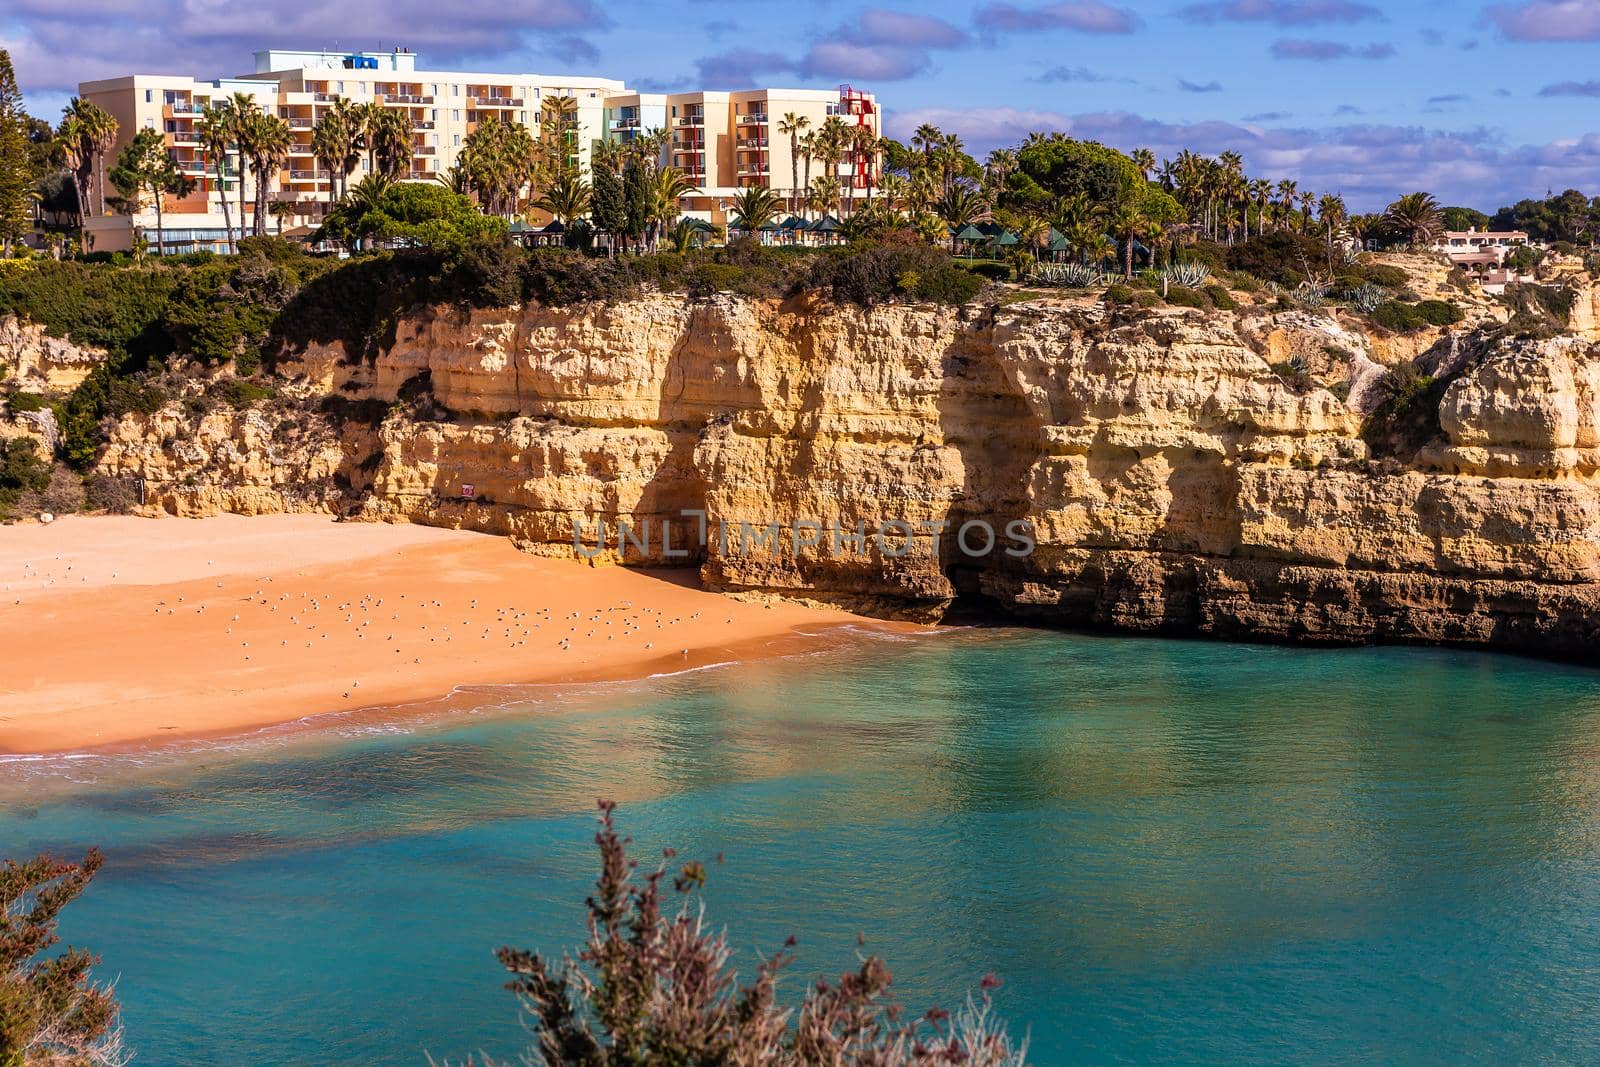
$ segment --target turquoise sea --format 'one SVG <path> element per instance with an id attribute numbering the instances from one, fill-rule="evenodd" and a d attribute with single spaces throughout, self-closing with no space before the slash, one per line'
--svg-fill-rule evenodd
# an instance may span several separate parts
<path id="1" fill-rule="evenodd" d="M 491 690 L 434 726 L 347 723 L 314 736 L 267 733 L 246 742 L 137 757 L 0 763 L 0 855 L 104 846 L 107 868 L 63 923 L 67 939 L 103 953 L 102 975 L 116 978 L 138 1064 L 425 1063 L 425 1056 L 514 1055 L 526 1038 L 491 951 L 502 943 L 557 950 L 581 939 L 581 900 L 593 876 L 593 798 L 620 797 L 620 821 L 641 846 L 727 860 L 712 868 L 707 907 L 746 960 L 797 933 L 801 957 L 784 988 L 852 963 L 859 930 L 890 963 L 908 1004 L 955 1004 L 990 970 L 1002 977 L 997 1008 L 1031 1038 L 1034 1063 L 1591 1063 L 1600 1061 L 1600 672 L 1506 657 L 1420 649 L 1312 650 L 995 630 L 860 640 L 829 652 L 585 690 Z"/>

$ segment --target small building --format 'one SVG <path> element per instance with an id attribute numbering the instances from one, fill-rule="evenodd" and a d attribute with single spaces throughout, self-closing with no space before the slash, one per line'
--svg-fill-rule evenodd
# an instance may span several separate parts
<path id="1" fill-rule="evenodd" d="M 1462 258 L 1492 255 L 1497 267 L 1513 249 L 1528 244 L 1530 236 L 1524 231 L 1480 231 L 1474 228 L 1463 231 L 1445 231 L 1432 246 L 1433 250 L 1442 252 L 1458 265 L 1466 265 Z"/>

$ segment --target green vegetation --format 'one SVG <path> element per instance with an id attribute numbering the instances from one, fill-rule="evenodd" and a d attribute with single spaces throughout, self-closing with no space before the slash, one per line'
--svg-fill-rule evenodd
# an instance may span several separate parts
<path id="1" fill-rule="evenodd" d="M 1362 436 L 1375 455 L 1407 457 L 1440 434 L 1439 407 L 1449 381 L 1422 374 L 1410 366 L 1394 367 L 1386 372 L 1378 387 L 1381 399 L 1363 423 Z"/>
<path id="2" fill-rule="evenodd" d="M 1452 303 L 1436 300 L 1425 300 L 1412 305 L 1396 300 L 1390 300 L 1379 305 L 1370 317 L 1376 325 L 1397 332 L 1409 332 L 1433 326 L 1441 327 L 1456 324 L 1464 318 L 1462 310 Z"/>
<path id="3" fill-rule="evenodd" d="M 11 519 L 25 494 L 39 494 L 45 492 L 50 483 L 51 467 L 48 458 L 39 456 L 37 444 L 32 438 L 0 438 L 0 519 Z"/>
<path id="4" fill-rule="evenodd" d="M 438 252 L 459 253 L 475 244 L 496 238 L 507 230 L 503 219 L 481 213 L 468 197 L 439 185 L 408 182 L 391 184 L 381 177 L 368 177 L 358 184 L 352 194 L 328 215 L 321 230 L 324 235 L 351 245 L 374 241 Z"/>
<path id="5" fill-rule="evenodd" d="M 83 893 L 102 865 L 101 853 L 91 850 L 81 864 L 69 864 L 44 855 L 22 863 L 7 859 L 0 864 L 0 1063 L 10 1067 L 117 1064 L 125 1062 L 117 1019 L 117 1004 L 110 987 L 93 983 L 89 973 L 100 958 L 80 949 L 70 949 L 59 955 L 41 959 L 41 954 L 59 943 L 58 918 L 63 909 Z"/>

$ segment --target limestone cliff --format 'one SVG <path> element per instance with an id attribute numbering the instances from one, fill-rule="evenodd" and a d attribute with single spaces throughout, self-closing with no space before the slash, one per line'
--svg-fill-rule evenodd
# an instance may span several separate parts
<path id="1" fill-rule="evenodd" d="M 715 588 L 814 598 L 885 613 L 936 618 L 960 602 L 1058 624 L 1314 641 L 1418 640 L 1480 644 L 1589 658 L 1600 635 L 1600 361 L 1585 338 L 1503 343 L 1482 334 L 1429 337 L 1442 391 L 1421 413 L 1432 439 L 1412 455 L 1372 456 L 1360 430 L 1386 365 L 1418 356 L 1323 313 L 1122 312 L 1055 301 L 958 310 L 653 295 L 618 303 L 466 313 L 444 308 L 402 322 L 394 344 L 369 364 L 328 346 L 283 356 L 302 414 L 216 412 L 196 421 L 172 412 L 125 421 L 104 463 L 147 478 L 160 508 L 179 512 L 336 506 L 367 518 L 417 521 L 504 533 L 534 552 L 587 554 L 610 561 L 693 564 Z M 1280 377 L 1274 362 L 1314 353 L 1310 381 Z M 1005 529 L 1026 522 L 1036 550 L 1009 554 Z M 982 538 L 977 519 L 1002 536 L 989 553 L 970 551 Z M 1348 400 L 1322 385 L 1344 382 Z"/>
<path id="2" fill-rule="evenodd" d="M 49 336 L 41 326 L 9 316 L 0 316 L 0 386 L 26 391 L 49 393 L 68 391 L 80 384 L 95 367 L 106 360 L 105 351 L 79 346 L 65 339 Z"/>

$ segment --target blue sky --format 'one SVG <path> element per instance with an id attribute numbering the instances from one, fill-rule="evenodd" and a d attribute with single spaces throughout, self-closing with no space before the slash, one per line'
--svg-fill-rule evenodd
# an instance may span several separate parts
<path id="1" fill-rule="evenodd" d="M 684 4 L 623 0 L 507 0 L 470 6 L 430 0 L 249 0 L 0 0 L 0 46 L 11 49 L 30 111 L 54 117 L 78 80 L 135 72 L 213 76 L 249 70 L 251 50 L 262 47 L 413 48 L 425 64 L 470 69 L 598 73 L 652 89 L 853 83 L 876 91 L 888 114 L 888 133 L 902 137 L 924 120 L 960 134 L 974 154 L 1015 142 L 1030 129 L 1056 129 L 1126 149 L 1240 151 L 1252 173 L 1343 194 L 1357 211 L 1379 208 L 1396 194 L 1418 188 L 1484 208 L 1573 186 L 1600 192 L 1600 0 L 1402 3 L 1356 0 L 1180 0 L 1161 2 L 991 0 L 864 4 L 713 0 Z"/>

